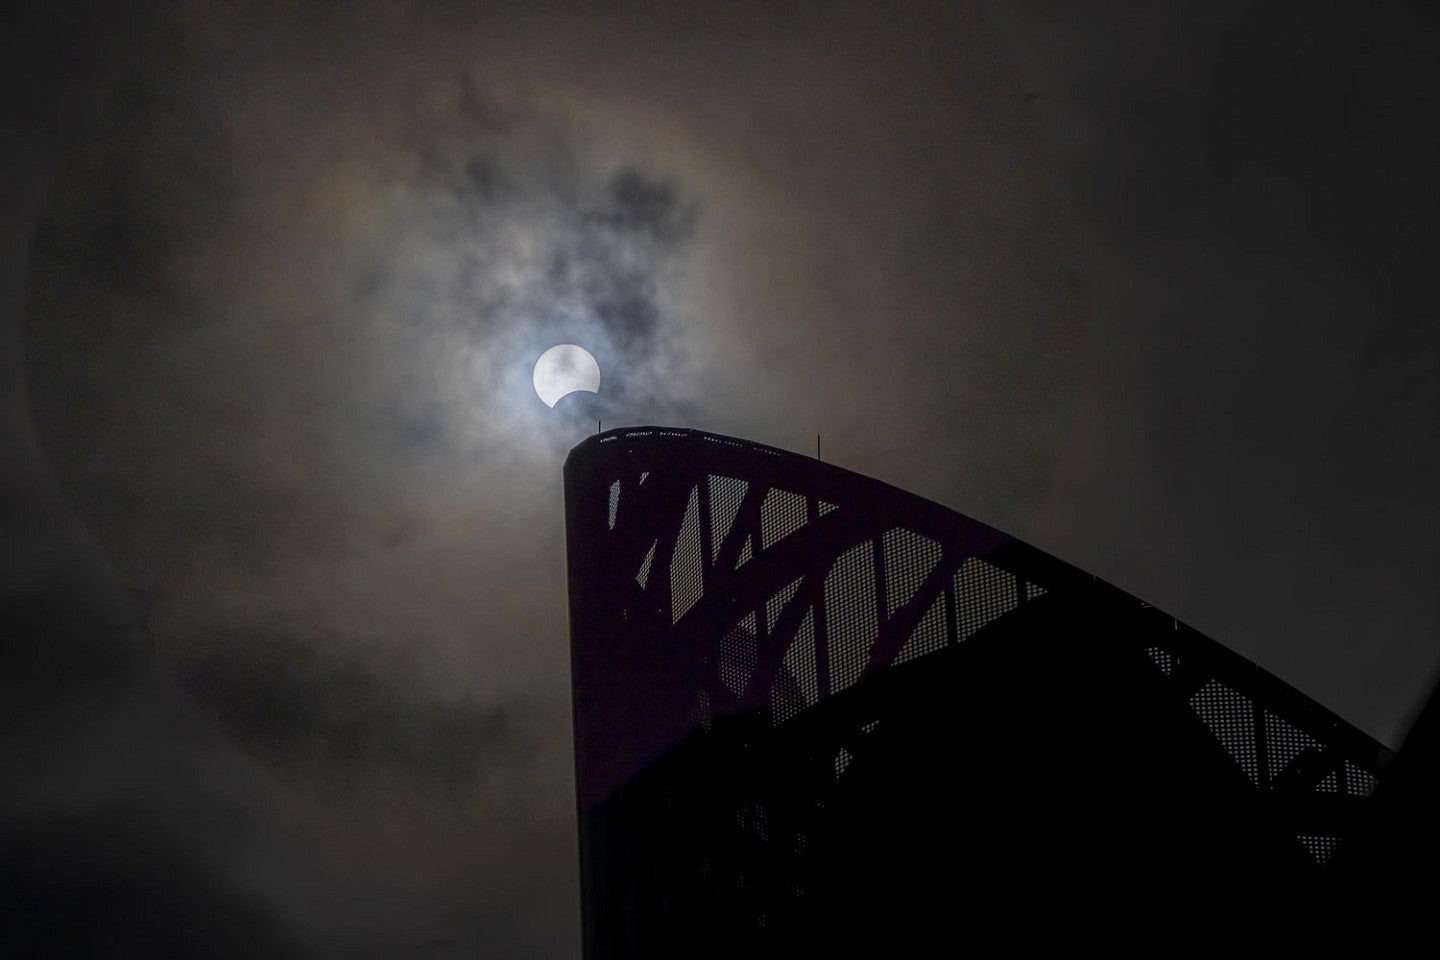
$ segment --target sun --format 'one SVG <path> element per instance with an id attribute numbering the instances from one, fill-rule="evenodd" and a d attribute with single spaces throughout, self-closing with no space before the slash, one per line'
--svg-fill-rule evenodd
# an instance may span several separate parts
<path id="1" fill-rule="evenodd" d="M 572 344 L 560 344 L 551 347 L 540 356 L 534 367 L 533 382 L 537 396 L 552 409 L 560 399 L 573 392 L 582 391 L 598 393 L 601 382 L 600 368 L 594 356 L 582 347 Z"/>

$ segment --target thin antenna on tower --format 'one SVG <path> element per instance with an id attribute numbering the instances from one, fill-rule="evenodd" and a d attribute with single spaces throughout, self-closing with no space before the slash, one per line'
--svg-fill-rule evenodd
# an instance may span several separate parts
<path id="1" fill-rule="evenodd" d="M 816 438 L 816 457 L 817 461 L 821 459 L 820 434 L 817 433 Z"/>
<path id="2" fill-rule="evenodd" d="M 603 421 L 597 418 L 597 435 L 603 431 Z"/>

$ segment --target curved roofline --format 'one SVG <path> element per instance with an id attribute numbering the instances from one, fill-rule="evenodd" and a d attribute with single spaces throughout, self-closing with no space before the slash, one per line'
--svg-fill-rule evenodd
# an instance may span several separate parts
<path id="1" fill-rule="evenodd" d="M 755 486 L 784 488 L 845 505 L 850 515 L 883 517 L 883 528 L 906 527 L 946 543 L 948 549 L 979 557 L 1049 592 L 1079 592 L 1096 602 L 1149 623 L 1147 630 L 1170 635 L 1176 649 L 1188 649 L 1217 675 L 1263 702 L 1286 705 L 1285 713 L 1308 720 L 1306 725 L 1345 742 L 1345 752 L 1375 764 L 1386 762 L 1393 752 L 1316 701 L 1247 658 L 1121 588 L 958 511 L 881 481 L 818 458 L 748 440 L 690 428 L 659 425 L 618 427 L 589 437 L 571 449 L 565 464 L 567 499 L 573 497 L 576 477 L 593 471 L 605 477 L 606 486 L 622 475 L 634 476 L 674 463 L 691 477 L 684 488 L 710 474 L 745 478 Z M 878 536 L 879 528 L 865 536 Z"/>

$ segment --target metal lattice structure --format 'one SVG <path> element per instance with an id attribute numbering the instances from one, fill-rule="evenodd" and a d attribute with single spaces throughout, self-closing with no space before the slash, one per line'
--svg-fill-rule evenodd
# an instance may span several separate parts
<path id="1" fill-rule="evenodd" d="M 977 521 L 869 478 L 763 445 L 688 430 L 640 428 L 608 432 L 578 445 L 566 465 L 575 727 L 587 957 L 705 955 L 719 929 L 733 946 L 762 949 L 880 928 L 875 916 L 914 908 L 888 892 L 856 894 L 873 876 L 932 867 L 942 855 L 1004 873 L 1016 849 L 1041 851 L 1065 866 L 1108 857 L 1187 888 L 1255 881 L 1308 889 L 1328 864 L 1375 783 L 1384 748 L 1281 681 L 1141 601 Z M 961 871 L 949 893 L 982 903 L 993 889 Z M 965 822 L 963 813 L 1013 830 L 1002 847 Z M 1056 805 L 1087 825 L 1081 832 L 1054 825 Z"/>

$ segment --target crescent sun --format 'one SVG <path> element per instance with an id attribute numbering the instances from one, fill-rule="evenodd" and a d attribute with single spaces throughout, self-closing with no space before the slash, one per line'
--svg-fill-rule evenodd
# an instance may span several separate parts
<path id="1" fill-rule="evenodd" d="M 534 366 L 533 381 L 537 396 L 551 408 L 561 399 L 572 392 L 583 391 L 598 393 L 601 381 L 600 369 L 597 361 L 586 349 L 573 344 L 559 344 L 548 349 L 539 358 Z"/>

